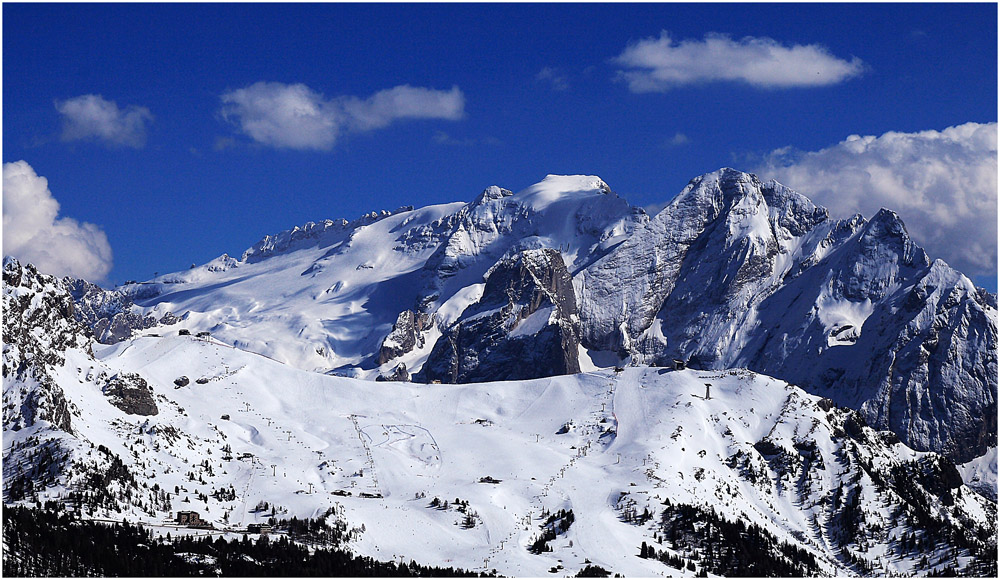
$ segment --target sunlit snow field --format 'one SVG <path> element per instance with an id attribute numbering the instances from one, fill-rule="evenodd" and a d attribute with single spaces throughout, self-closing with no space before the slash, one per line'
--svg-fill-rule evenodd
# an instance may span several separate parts
<path id="1" fill-rule="evenodd" d="M 456 385 L 372 382 L 308 373 L 203 337 L 151 335 L 111 346 L 95 346 L 98 364 L 71 350 L 61 378 L 67 397 L 84 412 L 73 422 L 82 439 L 104 445 L 130 462 L 134 472 L 170 491 L 179 490 L 171 510 L 193 509 L 222 530 L 268 520 L 271 510 L 254 510 L 261 501 L 277 509 L 277 517 L 317 517 L 338 504 L 350 525 L 366 528 L 351 548 L 382 560 L 400 559 L 522 576 L 573 574 L 589 562 L 633 577 L 680 573 L 656 560 L 635 558 L 640 543 L 652 541 L 651 527 L 627 524 L 622 515 L 629 510 L 657 509 L 664 500 L 710 507 L 729 519 L 764 524 L 781 539 L 812 545 L 823 568 L 834 574 L 845 569 L 824 556 L 834 550 L 823 530 L 823 496 L 836 486 L 841 469 L 828 417 L 815 398 L 784 382 L 741 370 L 716 372 L 654 368 L 599 369 L 577 375 L 527 381 Z M 806 482 L 751 483 L 728 464 L 739 451 L 751 456 L 753 442 L 766 438 L 790 449 L 798 441 L 817 441 L 826 462 Z M 127 415 L 108 403 L 96 385 L 95 374 L 122 369 L 140 373 L 154 388 L 160 413 L 149 418 Z M 533 555 L 526 548 L 540 533 L 543 513 L 572 508 L 576 522 L 550 544 L 554 551 Z M 171 513 L 133 510 L 103 515 L 164 525 Z M 887 509 L 873 491 L 863 504 L 893 531 Z M 236 501 L 198 500 L 196 495 L 231 486 L 236 490 Z M 454 508 L 455 499 L 467 504 L 475 526 L 465 527 L 465 515 Z M 893 560 L 886 570 L 906 571 L 913 562 Z M 921 455 L 896 444 L 895 458 Z M 429 507 L 434 497 L 451 504 L 447 510 Z M 964 507 L 975 513 L 978 505 L 967 494 Z M 173 382 L 182 375 L 190 379 L 183 388 Z"/>

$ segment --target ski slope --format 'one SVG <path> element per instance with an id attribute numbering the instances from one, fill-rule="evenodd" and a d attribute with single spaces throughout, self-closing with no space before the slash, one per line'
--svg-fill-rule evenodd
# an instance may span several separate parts
<path id="1" fill-rule="evenodd" d="M 73 420 L 75 436 L 61 435 L 80 464 L 101 461 L 94 447 L 102 445 L 121 458 L 140 483 L 133 504 L 87 515 L 162 524 L 177 510 L 195 510 L 219 528 L 242 529 L 249 523 L 266 521 L 272 511 L 254 509 L 265 501 L 280 517 L 319 517 L 336 505 L 353 527 L 365 526 L 351 549 L 382 560 L 399 559 L 521 576 L 572 575 L 589 563 L 629 576 L 694 575 L 636 555 L 642 541 L 655 545 L 655 522 L 637 526 L 624 521 L 627 509 L 657 511 L 664 500 L 712 508 L 729 520 L 760 524 L 782 540 L 814 552 L 823 570 L 833 575 L 854 573 L 831 542 L 827 498 L 858 465 L 844 460 L 850 452 L 876 464 L 924 457 L 898 443 L 882 444 L 876 435 L 863 449 L 836 433 L 844 421 L 844 411 L 824 412 L 819 399 L 783 382 L 747 371 L 676 371 L 659 368 L 600 369 L 576 375 L 526 381 L 455 385 L 372 382 L 310 373 L 205 337 L 148 334 L 116 345 L 94 345 L 96 360 L 71 349 L 57 379 L 77 412 Z M 892 514 L 895 498 L 873 488 L 864 472 L 857 473 L 879 573 L 911 572 L 916 557 L 885 557 L 877 541 L 902 532 Z M 139 373 L 153 388 L 160 413 L 147 417 L 126 414 L 105 400 L 98 377 L 121 372 Z M 794 453 L 797 444 L 814 441 L 823 460 L 783 474 L 753 447 L 765 439 Z M 535 555 L 526 549 L 539 535 L 545 514 L 571 508 L 576 522 L 549 544 L 553 551 Z M 968 491 L 953 509 L 978 518 L 990 518 L 988 501 Z M 71 471 L 60 485 L 48 489 L 43 497 L 60 497 L 80 485 Z M 167 507 L 142 499 L 153 483 L 172 494 Z M 6 449 L 32 434 L 32 429 L 5 433 Z M 213 491 L 235 489 L 233 500 L 217 499 Z M 749 468 L 768 475 L 755 481 L 744 475 Z M 430 507 L 433 498 L 450 502 L 447 510 Z M 455 499 L 468 504 L 465 514 L 455 509 Z M 185 387 L 174 384 L 183 375 L 190 379 Z M 468 514 L 475 526 L 462 526 Z"/>

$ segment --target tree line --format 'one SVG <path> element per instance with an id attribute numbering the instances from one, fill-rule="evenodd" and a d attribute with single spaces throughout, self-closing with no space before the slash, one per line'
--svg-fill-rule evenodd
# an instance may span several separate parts
<path id="1" fill-rule="evenodd" d="M 263 536 L 254 541 L 246 535 L 239 539 L 181 536 L 158 537 L 142 526 L 128 523 L 104 523 L 75 519 L 56 510 L 55 504 L 42 507 L 5 506 L 3 521 L 3 575 L 9 577 L 143 576 L 147 577 L 226 576 L 258 577 L 263 576 L 332 576 L 337 577 L 412 576 L 464 577 L 477 575 L 467 570 L 426 566 L 415 563 L 381 562 L 369 557 L 354 555 L 341 548 L 328 547 L 308 548 L 289 540 L 284 534 L 274 539 Z M 322 528 L 316 524 L 290 524 L 314 534 Z"/>

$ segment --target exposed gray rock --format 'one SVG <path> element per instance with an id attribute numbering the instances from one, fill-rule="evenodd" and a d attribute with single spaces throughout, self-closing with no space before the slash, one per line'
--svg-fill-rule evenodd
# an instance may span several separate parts
<path id="1" fill-rule="evenodd" d="M 179 319 L 169 312 L 158 320 L 150 314 L 142 314 L 135 306 L 130 294 L 117 290 L 107 290 L 84 280 L 66 277 L 65 281 L 76 304 L 75 317 L 90 328 L 97 341 L 106 344 L 114 344 L 132 337 L 135 332 L 163 324 L 167 325 L 176 323 Z"/>
<path id="2" fill-rule="evenodd" d="M 686 360 L 693 368 L 716 369 L 743 367 L 784 379 L 842 405 L 858 409 L 873 427 L 892 430 L 911 448 L 940 451 L 960 463 L 982 454 L 997 442 L 997 299 L 942 262 L 932 261 L 909 236 L 899 216 L 884 209 L 867 221 L 861 215 L 845 220 L 830 220 L 826 210 L 811 203 L 807 198 L 773 181 L 764 183 L 751 174 L 724 169 L 693 180 L 672 203 L 620 245 L 579 274 L 584 346 L 598 350 L 614 350 L 641 363 L 665 364 L 674 359 Z"/>
<path id="3" fill-rule="evenodd" d="M 109 402 L 126 413 L 136 415 L 150 416 L 158 414 L 158 409 L 153 396 L 153 391 L 146 381 L 140 375 L 133 373 L 119 373 L 110 378 L 102 389 Z"/>
<path id="4" fill-rule="evenodd" d="M 51 368 L 64 364 L 66 350 L 72 348 L 89 348 L 87 330 L 73 317 L 74 307 L 72 299 L 62 281 L 52 276 L 41 274 L 30 264 L 22 266 L 15 258 L 5 257 L 3 265 L 3 368 L 4 384 L 21 384 L 20 388 L 4 389 L 4 427 L 15 430 L 34 425 L 37 420 L 46 421 L 65 432 L 72 432 L 72 411 L 63 391 L 50 374 Z"/>
<path id="5" fill-rule="evenodd" d="M 170 312 L 168 312 L 162 316 L 159 321 L 159 325 L 166 325 L 164 326 L 173 325 L 179 323 L 182 319 Z"/>
<path id="6" fill-rule="evenodd" d="M 394 359 L 415 349 L 423 348 L 425 344 L 423 332 L 433 327 L 433 319 L 425 313 L 406 310 L 399 314 L 392 330 L 382 342 L 376 359 L 378 365 L 382 365 Z"/>
<path id="7" fill-rule="evenodd" d="M 525 250 L 499 261 L 488 274 L 483 295 L 479 302 L 466 309 L 456 323 L 444 333 L 435 345 L 424 367 L 425 380 L 452 383 L 526 379 L 579 372 L 579 323 L 572 281 L 558 250 Z"/>

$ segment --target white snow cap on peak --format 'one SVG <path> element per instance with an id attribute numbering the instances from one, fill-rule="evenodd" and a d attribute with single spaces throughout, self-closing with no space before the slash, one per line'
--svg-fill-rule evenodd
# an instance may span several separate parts
<path id="1" fill-rule="evenodd" d="M 561 199 L 607 194 L 611 192 L 610 188 L 600 177 L 589 175 L 557 175 L 549 174 L 541 181 L 517 193 L 517 198 L 537 211 L 541 211 L 553 203 Z"/>

